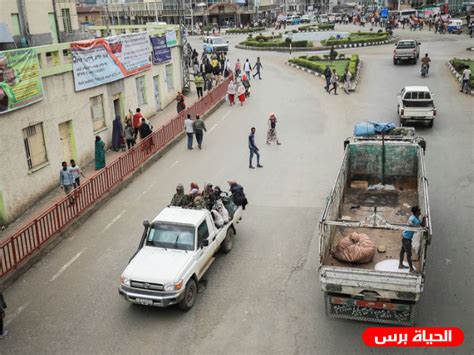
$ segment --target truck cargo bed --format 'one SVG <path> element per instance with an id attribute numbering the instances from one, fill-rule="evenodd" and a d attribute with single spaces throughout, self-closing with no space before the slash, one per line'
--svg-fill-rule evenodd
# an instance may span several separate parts
<path id="1" fill-rule="evenodd" d="M 393 182 L 394 190 L 371 190 L 364 188 L 360 188 L 346 187 L 339 217 L 341 220 L 354 221 L 369 221 L 374 218 L 375 210 L 378 217 L 381 217 L 391 224 L 401 224 L 406 223 L 410 214 L 410 207 L 416 204 L 418 200 L 417 191 L 416 179 L 407 178 Z M 401 232 L 396 230 L 390 230 L 366 228 L 356 228 L 337 226 L 334 231 L 331 237 L 330 250 L 334 250 L 336 246 L 342 238 L 354 232 L 367 234 L 377 247 L 384 246 L 386 251 L 383 253 L 376 252 L 374 258 L 370 263 L 362 264 L 357 264 L 342 262 L 336 259 L 328 252 L 323 263 L 324 265 L 348 267 L 367 269 L 374 269 L 376 264 L 381 261 L 389 259 L 394 259 L 398 260 L 401 244 Z M 413 256 L 414 265 L 417 270 L 421 268 L 417 260 L 416 252 Z"/>

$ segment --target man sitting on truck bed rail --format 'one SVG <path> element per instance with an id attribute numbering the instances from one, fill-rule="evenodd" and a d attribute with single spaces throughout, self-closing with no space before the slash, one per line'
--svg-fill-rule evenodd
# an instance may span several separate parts
<path id="1" fill-rule="evenodd" d="M 414 274 L 416 271 L 413 267 L 411 258 L 412 254 L 412 239 L 415 232 L 407 230 L 402 231 L 402 245 L 400 253 L 399 269 L 406 269 L 407 267 L 403 265 L 404 254 L 407 253 L 407 261 L 409 265 L 409 271 Z M 408 224 L 413 227 L 420 226 L 425 226 L 426 216 L 420 219 L 421 211 L 417 205 L 411 208 L 412 215 L 409 217 Z"/>

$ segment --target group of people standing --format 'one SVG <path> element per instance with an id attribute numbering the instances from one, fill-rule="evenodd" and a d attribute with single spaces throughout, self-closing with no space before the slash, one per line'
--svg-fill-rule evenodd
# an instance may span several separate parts
<path id="1" fill-rule="evenodd" d="M 194 81 L 198 97 L 201 98 L 206 90 L 210 91 L 215 86 L 219 84 L 223 79 L 228 77 L 231 73 L 231 68 L 224 52 L 213 53 L 209 56 L 203 51 L 201 58 L 201 63 L 199 63 L 198 52 L 194 49 L 192 52 L 192 56 L 194 76 Z"/>
<path id="2" fill-rule="evenodd" d="M 337 93 L 337 88 L 340 80 L 335 68 L 331 71 L 330 66 L 326 66 L 326 68 L 324 72 L 324 76 L 326 81 L 325 89 L 330 95 L 333 90 L 335 95 L 339 95 Z M 343 88 L 345 94 L 349 95 L 350 86 L 352 78 L 352 74 L 350 72 L 348 68 L 346 68 L 343 77 Z"/>

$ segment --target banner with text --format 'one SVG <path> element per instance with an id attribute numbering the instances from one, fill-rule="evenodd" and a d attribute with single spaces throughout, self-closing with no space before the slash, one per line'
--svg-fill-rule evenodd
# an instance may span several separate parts
<path id="1" fill-rule="evenodd" d="M 153 50 L 152 52 L 153 54 L 152 58 L 153 60 L 153 64 L 157 64 L 172 60 L 171 59 L 171 52 L 170 48 L 168 48 L 166 44 L 166 40 L 165 36 L 158 37 L 154 36 L 150 37 L 150 38 Z"/>
<path id="2" fill-rule="evenodd" d="M 35 49 L 22 49 L 0 52 L 0 114 L 8 112 L 12 110 L 20 108 L 39 101 L 43 99 L 43 89 L 42 82 L 37 54 Z"/>
<path id="3" fill-rule="evenodd" d="M 115 81 L 134 74 L 147 70 L 151 67 L 150 52 L 150 44 L 148 32 L 141 32 L 139 33 L 127 34 L 105 38 L 99 38 L 92 40 L 80 41 L 70 43 L 73 61 L 73 70 L 75 85 L 75 90 L 79 91 Z"/>
<path id="4" fill-rule="evenodd" d="M 177 40 L 176 31 L 172 30 L 168 31 L 166 31 L 165 35 L 166 39 L 166 43 L 167 47 L 173 47 L 177 45 Z"/>

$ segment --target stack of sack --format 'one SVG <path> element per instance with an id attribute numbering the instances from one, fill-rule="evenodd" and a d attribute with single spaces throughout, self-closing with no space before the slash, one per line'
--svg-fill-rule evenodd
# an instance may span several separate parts
<path id="1" fill-rule="evenodd" d="M 333 252 L 333 256 L 340 261 L 344 262 L 353 263 L 358 263 L 362 264 L 371 262 L 375 254 L 376 249 L 375 245 L 366 234 L 354 232 L 353 231 L 350 235 L 343 238 L 341 240 L 337 245 Z"/>

